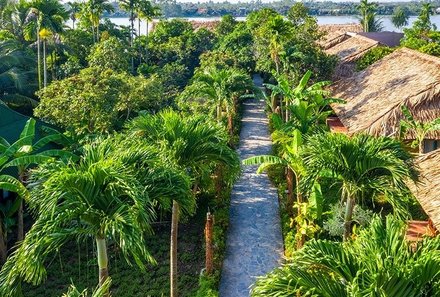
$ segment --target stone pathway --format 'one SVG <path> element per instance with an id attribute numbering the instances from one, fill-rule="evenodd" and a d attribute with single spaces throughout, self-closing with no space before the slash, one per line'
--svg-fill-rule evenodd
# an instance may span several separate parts
<path id="1" fill-rule="evenodd" d="M 226 255 L 223 265 L 220 286 L 220 297 L 248 297 L 251 284 L 255 283 L 255 278 L 269 272 L 280 264 L 282 260 L 283 248 L 277 192 L 270 182 L 265 173 L 259 175 L 255 173 L 258 166 L 243 166 L 243 173 L 232 190 L 230 212 L 230 224 L 227 239 Z M 251 99 L 244 103 L 244 111 L 238 152 L 241 160 L 254 156 L 271 153 L 271 142 L 268 127 L 268 121 L 264 110 L 265 104 L 264 100 Z M 254 81 L 257 86 L 262 86 L 261 76 L 254 76 Z"/>

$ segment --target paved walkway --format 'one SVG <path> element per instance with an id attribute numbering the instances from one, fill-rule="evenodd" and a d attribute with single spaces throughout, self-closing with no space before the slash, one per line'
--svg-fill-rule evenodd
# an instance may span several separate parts
<path id="1" fill-rule="evenodd" d="M 257 166 L 244 166 L 242 175 L 232 190 L 230 213 L 230 224 L 227 239 L 226 255 L 223 265 L 220 286 L 220 297 L 249 297 L 249 288 L 255 281 L 255 277 L 263 275 L 270 271 L 281 263 L 283 249 L 277 192 L 270 182 L 266 174 L 255 174 Z M 268 121 L 264 110 L 265 104 L 264 100 L 251 99 L 244 103 L 244 111 L 238 152 L 241 160 L 254 156 L 271 153 L 271 142 L 268 127 Z M 261 78 L 257 75 L 254 79 L 256 86 L 261 86 Z"/>

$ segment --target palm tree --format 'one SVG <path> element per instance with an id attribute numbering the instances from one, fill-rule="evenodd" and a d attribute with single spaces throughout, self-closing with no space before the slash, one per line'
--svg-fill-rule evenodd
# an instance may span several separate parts
<path id="1" fill-rule="evenodd" d="M 243 71 L 235 68 L 224 68 L 220 69 L 215 67 L 207 67 L 206 69 L 200 70 L 195 74 L 193 83 L 185 90 L 185 96 L 191 98 L 195 96 L 207 101 L 206 103 L 214 107 L 216 111 L 216 118 L 219 123 L 222 119 L 223 111 L 225 110 L 227 116 L 228 130 L 231 136 L 233 135 L 233 118 L 236 112 L 238 98 L 250 90 L 256 91 L 254 87 L 253 82 L 249 75 Z"/>
<path id="2" fill-rule="evenodd" d="M 26 123 L 17 141 L 11 144 L 4 139 L 0 137 L 0 171 L 12 167 L 16 167 L 18 171 L 19 180 L 23 185 L 27 185 L 27 171 L 29 166 L 38 164 L 52 160 L 57 157 L 65 159 L 76 159 L 75 155 L 67 151 L 56 149 L 42 150 L 46 145 L 52 142 L 57 142 L 63 140 L 63 135 L 59 133 L 53 133 L 40 139 L 34 143 L 36 135 L 35 131 L 36 121 L 31 118 Z M 18 200 L 18 224 L 17 240 L 22 241 L 24 237 L 23 208 L 23 195 L 19 195 Z"/>
<path id="3" fill-rule="evenodd" d="M 403 181 L 414 176 L 411 167 L 411 155 L 406 152 L 399 141 L 385 137 L 375 137 L 362 134 L 350 136 L 338 133 L 325 133 L 312 136 L 308 140 L 308 145 L 304 155 L 304 161 L 307 168 L 310 180 L 315 180 L 318 175 L 325 172 L 341 182 L 341 200 L 346 202 L 344 241 L 348 240 L 351 234 L 353 209 L 356 203 L 367 197 L 376 197 L 383 194 L 398 213 L 404 212 L 402 206 L 404 202 L 400 196 L 408 189 Z"/>
<path id="4" fill-rule="evenodd" d="M 131 121 L 127 126 L 130 130 L 132 135 L 139 137 L 147 143 L 158 145 L 161 151 L 165 154 L 167 159 L 176 164 L 183 170 L 189 174 L 192 180 L 193 188 L 196 189 L 202 176 L 207 175 L 211 173 L 216 164 L 222 164 L 232 169 L 237 173 L 239 166 L 239 162 L 237 154 L 227 144 L 227 136 L 222 127 L 210 121 L 205 117 L 201 116 L 185 116 L 171 110 L 166 110 L 154 115 L 143 115 Z M 170 291 L 172 297 L 176 297 L 178 292 L 177 283 L 177 240 L 179 216 L 182 204 L 174 199 L 172 211 L 170 258 Z M 181 210 L 189 213 L 194 211 L 190 204 Z M 195 203 L 195 197 L 192 197 L 192 207 Z M 231 174 L 231 180 L 235 175 Z M 196 191 L 194 189 L 193 193 L 195 195 Z"/>
<path id="5" fill-rule="evenodd" d="M 354 241 L 344 243 L 325 240 L 313 240 L 308 242 L 303 249 L 296 252 L 286 264 L 258 280 L 252 291 L 251 297 L 299 296 L 348 297 L 363 296 L 391 296 L 419 297 L 438 296 L 438 289 L 437 285 L 440 278 L 440 257 L 438 253 L 440 246 L 440 237 L 426 238 L 422 242 L 414 244 L 405 239 L 406 224 L 392 216 L 387 216 L 385 224 L 380 217 L 375 216 L 367 229 L 361 230 Z"/>
<path id="6" fill-rule="evenodd" d="M 401 139 L 411 134 L 415 139 L 412 144 L 413 147 L 418 147 L 420 155 L 425 153 L 424 146 L 424 141 L 428 133 L 440 130 L 440 118 L 439 118 L 426 122 L 417 121 L 406 106 L 402 106 L 401 108 L 404 119 L 400 123 L 400 134 Z"/>
<path id="7" fill-rule="evenodd" d="M 99 42 L 99 25 L 101 17 L 104 12 L 114 12 L 114 7 L 106 0 L 89 0 L 82 5 L 81 15 L 86 18 L 87 18 L 91 25 L 92 33 L 94 42 Z"/>
<path id="8" fill-rule="evenodd" d="M 12 40 L 0 42 L 0 100 L 6 103 L 13 103 L 16 105 L 29 105 L 34 106 L 36 105 L 36 101 L 29 97 L 36 88 L 34 76 L 35 76 L 35 62 L 25 51 L 21 49 L 19 43 Z"/>
<path id="9" fill-rule="evenodd" d="M 41 89 L 42 85 L 41 74 L 41 34 L 42 32 L 44 37 L 48 37 L 48 31 L 52 34 L 60 33 L 64 31 L 64 24 L 69 16 L 63 5 L 57 0 L 33 0 L 30 5 L 31 8 L 28 19 L 27 34 L 28 39 L 33 39 L 36 35 L 37 43 L 37 56 L 39 88 Z M 47 68 L 43 73 L 45 82 L 47 83 Z M 44 57 L 46 54 L 44 50 Z"/>
<path id="10" fill-rule="evenodd" d="M 432 24 L 431 19 L 430 17 L 433 12 L 433 7 L 431 3 L 427 2 L 426 2 L 422 4 L 422 7 L 418 17 L 413 26 L 416 30 L 425 31 L 429 31 L 434 27 L 435 29 L 435 25 Z"/>
<path id="11" fill-rule="evenodd" d="M 393 24 L 396 28 L 400 29 L 403 27 L 408 25 L 408 19 L 409 17 L 407 9 L 401 6 L 397 6 L 394 10 L 391 20 Z"/>
<path id="12" fill-rule="evenodd" d="M 78 162 L 55 162 L 45 163 L 32 172 L 30 180 L 31 194 L 30 206 L 36 217 L 35 223 L 22 243 L 4 265 L 0 274 L 0 296 L 16 296 L 20 289 L 21 280 L 38 284 L 42 282 L 47 274 L 43 264 L 48 255 L 59 250 L 69 240 L 85 240 L 92 237 L 95 242 L 97 262 L 99 269 L 99 285 L 105 284 L 109 274 L 108 267 L 108 242 L 118 246 L 127 261 L 131 263 L 130 256 L 141 269 L 145 269 L 146 263 L 155 263 L 145 246 L 145 232 L 151 232 L 150 223 L 155 217 L 153 202 L 166 198 L 170 195 L 183 197 L 189 190 L 187 179 L 181 172 L 162 166 L 157 158 L 157 153 L 151 148 L 138 146 L 136 150 L 118 146 L 116 139 L 105 139 L 83 146 L 83 154 Z"/>
<path id="13" fill-rule="evenodd" d="M 376 19 L 377 3 L 368 2 L 368 0 L 361 0 L 359 5 L 357 7 L 361 15 L 361 19 L 360 21 L 363 28 L 364 32 L 374 32 L 379 31 L 382 29 L 382 25 L 380 21 Z"/>
<path id="14" fill-rule="evenodd" d="M 133 50 L 134 37 L 135 31 L 134 27 L 135 15 L 136 6 L 137 8 L 139 5 L 138 0 L 119 0 L 121 8 L 130 14 L 129 18 L 130 22 L 130 46 Z M 134 73 L 134 58 L 135 57 L 131 56 L 131 63 L 132 73 Z"/>
<path id="15" fill-rule="evenodd" d="M 161 11 L 159 6 L 152 5 L 151 1 L 145 0 L 139 0 L 136 9 L 136 11 L 138 15 L 138 33 L 140 36 L 140 20 L 142 19 L 146 20 L 146 35 L 148 39 L 149 33 L 149 22 L 153 20 L 153 18 L 158 17 L 161 15 Z"/>
<path id="16" fill-rule="evenodd" d="M 74 31 L 75 27 L 75 23 L 77 19 L 77 17 L 81 9 L 81 6 L 79 2 L 70 2 L 70 0 L 67 4 L 69 8 L 68 13 L 69 11 L 70 17 L 70 18 L 72 21 L 72 28 Z"/>

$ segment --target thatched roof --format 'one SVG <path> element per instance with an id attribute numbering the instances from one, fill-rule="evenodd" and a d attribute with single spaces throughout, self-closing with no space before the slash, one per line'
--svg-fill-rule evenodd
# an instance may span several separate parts
<path id="1" fill-rule="evenodd" d="M 362 71 L 355 73 L 352 77 L 339 80 L 331 88 L 333 96 L 346 100 L 346 104 L 335 104 L 331 106 L 343 124 L 348 130 L 349 134 L 364 131 L 374 135 L 395 135 L 399 130 L 399 123 L 402 118 L 401 106 L 406 105 L 417 120 L 424 121 L 432 120 L 440 116 L 440 59 L 432 56 L 408 49 L 402 48 L 385 57 Z M 440 139 L 440 132 L 426 137 L 433 139 Z"/>
<path id="2" fill-rule="evenodd" d="M 341 63 L 356 61 L 357 60 L 364 55 L 371 49 L 379 45 L 379 42 L 369 38 L 356 34 L 346 40 L 324 51 L 330 55 L 335 55 L 339 57 Z"/>
<path id="3" fill-rule="evenodd" d="M 416 159 L 415 165 L 418 167 L 420 174 L 418 183 L 410 182 L 406 182 L 411 191 L 433 223 L 437 230 L 440 230 L 440 150 L 435 150 Z"/>
<path id="4" fill-rule="evenodd" d="M 191 23 L 195 31 L 200 30 L 198 29 L 204 28 L 210 31 L 214 31 L 220 22 L 221 21 L 191 21 Z"/>
<path id="5" fill-rule="evenodd" d="M 325 34 L 318 43 L 323 49 L 327 49 L 351 37 L 346 33 L 355 33 L 362 32 L 362 27 L 358 24 L 340 24 L 324 25 L 320 25 L 320 31 Z"/>

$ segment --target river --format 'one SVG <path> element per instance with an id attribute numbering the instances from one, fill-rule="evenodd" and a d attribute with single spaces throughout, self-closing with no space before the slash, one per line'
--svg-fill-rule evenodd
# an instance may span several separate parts
<path id="1" fill-rule="evenodd" d="M 317 19 L 319 24 L 340 24 L 355 23 L 360 22 L 356 16 L 318 16 Z M 399 32 L 399 29 L 395 28 L 391 21 L 391 16 L 380 16 L 380 20 L 382 21 L 383 31 L 395 31 Z M 112 22 L 118 25 L 122 25 L 129 26 L 130 23 L 128 18 L 109 18 Z M 221 17 L 214 17 L 202 18 L 184 18 L 191 21 L 210 21 L 219 20 Z M 440 15 L 435 15 L 431 17 L 431 21 L 440 29 Z M 141 34 L 145 34 L 146 30 L 146 23 L 141 21 Z M 409 25 L 410 27 L 417 17 L 413 16 L 409 18 Z M 237 20 L 245 20 L 245 17 L 238 17 Z M 135 25 L 136 31 L 137 29 L 138 25 L 136 20 Z M 151 23 L 150 26 L 151 29 Z"/>

